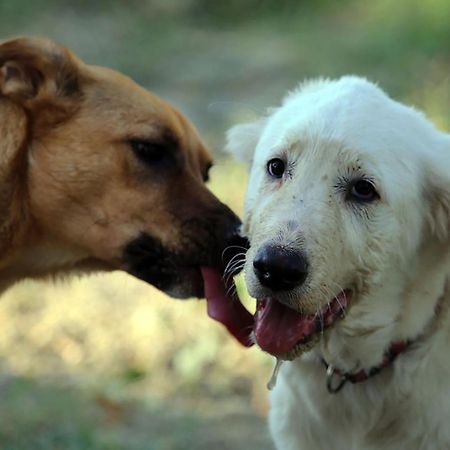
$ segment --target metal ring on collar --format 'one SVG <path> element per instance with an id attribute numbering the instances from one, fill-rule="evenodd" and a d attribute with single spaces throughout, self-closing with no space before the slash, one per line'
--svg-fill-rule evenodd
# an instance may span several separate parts
<path id="1" fill-rule="evenodd" d="M 326 383 L 327 389 L 329 393 L 336 393 L 340 391 L 346 383 L 348 381 L 346 376 L 339 373 L 335 371 L 334 367 L 332 365 L 328 365 L 326 373 Z"/>

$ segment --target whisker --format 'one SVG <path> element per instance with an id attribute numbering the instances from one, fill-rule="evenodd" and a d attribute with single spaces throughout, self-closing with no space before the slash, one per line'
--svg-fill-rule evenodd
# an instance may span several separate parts
<path id="1" fill-rule="evenodd" d="M 227 246 L 222 252 L 221 257 L 223 261 L 225 254 L 228 250 L 235 249 L 239 249 L 244 250 L 245 253 L 248 249 L 242 246 L 238 245 L 229 245 L 231 246 Z"/>
<path id="2" fill-rule="evenodd" d="M 237 287 L 233 284 L 227 289 L 226 296 L 229 297 L 233 297 L 237 296 Z"/>
<path id="3" fill-rule="evenodd" d="M 224 283 L 227 285 L 228 285 L 233 278 L 233 274 L 229 274 L 229 275 L 223 278 Z M 239 265 L 236 269 L 240 271 L 243 269 L 244 265 L 243 264 L 240 268 Z M 230 284 L 232 285 L 232 286 L 236 284 L 234 282 Z"/>
<path id="4" fill-rule="evenodd" d="M 340 289 L 339 293 L 334 297 L 337 302 L 344 317 L 345 317 L 346 313 L 345 309 L 341 302 L 339 301 L 338 296 L 342 293 L 346 300 L 346 297 L 345 290 L 337 283 L 333 281 L 331 281 L 331 282 Z"/>
<path id="5" fill-rule="evenodd" d="M 233 256 L 233 257 L 227 264 L 224 272 L 226 273 L 229 268 L 233 263 L 237 261 L 241 261 L 245 260 L 245 255 L 244 253 L 240 253 Z"/>
<path id="6" fill-rule="evenodd" d="M 222 279 L 226 285 L 227 284 L 228 284 L 233 277 L 234 279 L 234 275 L 239 272 L 243 269 L 245 265 L 245 261 L 242 261 L 238 262 L 231 268 L 229 273 L 224 273 Z"/>
<path id="7" fill-rule="evenodd" d="M 323 314 L 322 309 L 319 309 L 318 314 L 319 312 L 319 317 L 321 328 L 321 336 L 323 336 L 324 332 L 324 325 Z"/>
<path id="8" fill-rule="evenodd" d="M 222 277 L 224 280 L 227 279 L 236 274 L 237 269 L 241 270 L 245 265 L 245 260 L 239 260 L 226 267 Z"/>
<path id="9" fill-rule="evenodd" d="M 237 261 L 234 261 L 233 265 L 232 263 L 228 269 L 229 272 L 231 272 L 237 268 L 235 267 L 240 267 L 238 266 L 244 267 L 245 265 L 245 259 L 241 259 Z M 227 275 L 229 275 L 229 273 L 227 272 L 224 273 Z"/>
<path id="10" fill-rule="evenodd" d="M 245 261 L 245 255 L 241 254 L 237 254 L 233 259 L 229 261 L 225 269 L 225 273 L 226 272 L 228 268 L 237 262 L 237 263 Z"/>

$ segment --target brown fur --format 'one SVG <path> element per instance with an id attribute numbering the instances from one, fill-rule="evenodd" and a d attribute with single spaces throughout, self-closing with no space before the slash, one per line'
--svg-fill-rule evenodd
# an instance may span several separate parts
<path id="1" fill-rule="evenodd" d="M 176 110 L 126 77 L 110 69 L 86 65 L 69 51 L 45 39 L 19 38 L 0 44 L 0 212 L 0 289 L 23 277 L 37 277 L 73 269 L 92 270 L 130 269 L 123 257 L 125 246 L 143 234 L 150 236 L 173 254 L 183 255 L 183 265 L 188 266 L 191 258 L 195 267 L 217 261 L 217 254 L 225 244 L 225 235 L 238 224 L 236 217 L 207 190 L 203 181 L 212 159 L 193 126 Z M 135 156 L 129 143 L 131 139 L 161 142 L 175 148 L 177 164 L 171 169 L 147 166 Z M 192 289 L 189 279 L 176 294 L 182 296 L 202 294 Z"/>

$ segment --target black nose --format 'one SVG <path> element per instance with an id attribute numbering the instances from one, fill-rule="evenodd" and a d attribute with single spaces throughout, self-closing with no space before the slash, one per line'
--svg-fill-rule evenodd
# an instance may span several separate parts
<path id="1" fill-rule="evenodd" d="M 303 253 L 284 248 L 280 246 L 264 246 L 258 252 L 253 262 L 254 271 L 259 280 L 262 285 L 267 287 L 274 291 L 290 290 L 304 283 L 307 276 L 307 272 L 308 266 L 306 257 Z"/>

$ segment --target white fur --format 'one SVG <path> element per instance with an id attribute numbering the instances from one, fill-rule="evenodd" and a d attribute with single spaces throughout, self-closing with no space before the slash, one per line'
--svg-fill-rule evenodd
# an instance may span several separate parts
<path id="1" fill-rule="evenodd" d="M 450 216 L 450 136 L 437 130 L 421 113 L 389 98 L 380 88 L 361 78 L 349 76 L 336 80 L 319 80 L 304 84 L 285 98 L 282 105 L 255 124 L 238 125 L 229 132 L 227 149 L 235 155 L 251 162 L 251 175 L 246 199 L 245 228 L 251 243 L 245 270 L 249 292 L 257 299 L 271 294 L 255 277 L 252 266 L 255 253 L 264 244 L 275 243 L 301 250 L 308 255 L 310 267 L 306 283 L 281 299 L 293 308 L 308 313 L 317 311 L 344 288 L 353 288 L 354 297 L 345 318 L 324 334 L 311 351 L 282 367 L 278 383 L 271 395 L 270 428 L 278 450 L 364 450 L 368 449 L 411 450 L 433 450 L 450 448 L 450 323 L 445 307 L 437 319 L 434 311 L 438 298 L 442 297 L 450 270 L 449 232 Z M 325 386 L 325 370 L 320 358 L 345 371 L 368 369 L 380 363 L 384 353 L 394 341 L 418 338 L 433 323 L 435 330 L 378 375 L 360 384 L 347 384 L 339 393 L 329 394 Z M 345 196 L 346 180 L 368 177 L 375 183 L 381 199 L 369 204 L 356 205 Z M 289 175 L 280 181 L 267 175 L 267 161 L 277 157 L 287 160 Z M 450 303 L 450 296 L 446 293 L 445 304 Z"/>

